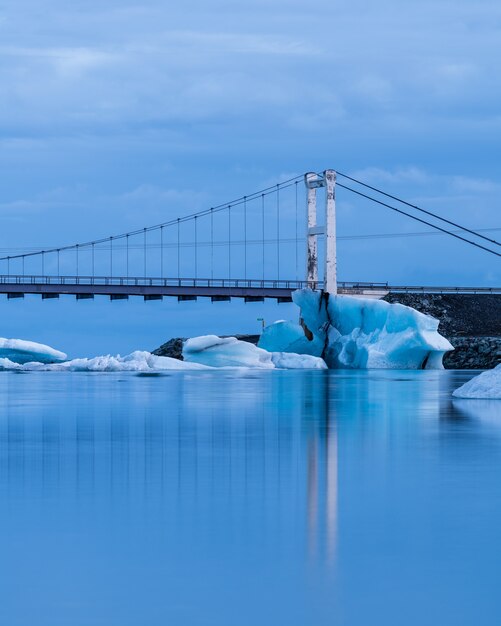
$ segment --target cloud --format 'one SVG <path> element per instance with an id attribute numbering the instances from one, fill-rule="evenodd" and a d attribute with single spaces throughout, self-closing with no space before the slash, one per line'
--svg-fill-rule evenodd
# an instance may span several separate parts
<path id="1" fill-rule="evenodd" d="M 5 215 L 5 214 L 9 214 L 17 219 L 22 214 L 29 213 L 42 210 L 45 203 L 41 203 L 36 201 L 24 200 L 15 200 L 10 202 L 4 202 L 0 203 L 0 212 Z"/>
<path id="2" fill-rule="evenodd" d="M 394 97 L 393 89 L 390 81 L 389 80 L 376 75 L 365 75 L 358 80 L 354 86 L 353 91 L 358 94 L 363 98 L 378 104 L 386 105 L 390 103 Z"/>
<path id="3" fill-rule="evenodd" d="M 501 186 L 501 182 L 479 178 L 473 178 L 465 176 L 453 176 L 449 179 L 451 187 L 459 193 L 482 194 L 495 192 L 500 190 Z"/>
<path id="4" fill-rule="evenodd" d="M 501 83 L 496 80 L 501 37 L 501 8 L 487 0 L 408 3 L 384 0 L 376 5 L 359 0 L 320 3 L 314 10 L 298 0 L 260 0 L 245 4 L 219 0 L 189 0 L 179 5 L 150 0 L 139 3 L 47 0 L 42 9 L 32 0 L 2 8 L 0 62 L 0 157 L 4 214 L 33 215 L 30 230 L 4 226 L 0 239 L 55 238 L 60 241 L 74 240 L 76 233 L 91 237 L 167 219 L 180 208 L 184 212 L 259 189 L 264 181 L 276 182 L 281 172 L 299 172 L 333 165 L 383 189 L 489 227 L 498 219 L 498 149 L 501 136 Z M 360 203 L 340 193 L 340 217 L 352 216 L 351 230 L 394 227 L 388 212 L 375 212 L 361 219 Z M 360 257 L 349 257 L 350 270 L 362 280 L 367 269 Z"/>
<path id="5" fill-rule="evenodd" d="M 226 2 L 189 2 L 189 7 L 171 7 L 168 12 L 157 2 L 126 6 L 76 5 L 70 8 L 56 0 L 47 7 L 46 20 L 51 29 L 37 29 L 27 13 L 7 12 L 4 43 L 0 51 L 0 79 L 4 87 L 0 95 L 0 105 L 6 113 L 2 120 L 5 133 L 8 119 L 10 129 L 59 127 L 72 131 L 101 132 L 98 128 L 124 128 L 132 123 L 147 125 L 201 122 L 208 123 L 276 119 L 281 126 L 303 133 L 316 132 L 346 124 L 357 124 L 360 129 L 380 124 L 397 125 L 407 132 L 424 124 L 463 127 L 475 118 L 474 107 L 484 109 L 484 126 L 496 124 L 497 107 L 487 115 L 486 103 L 501 95 L 499 86 L 488 77 L 497 71 L 493 54 L 486 54 L 500 32 L 483 2 L 472 12 L 465 2 L 454 5 L 452 24 L 449 4 L 424 2 L 419 9 L 410 5 L 395 11 L 393 2 L 386 1 L 376 8 L 343 2 L 335 8 L 327 3 L 313 13 L 297 2 L 258 3 L 252 7 L 231 8 Z M 225 15 L 225 28 L 221 29 L 220 13 Z M 465 30 L 470 45 L 465 53 Z"/>
<path id="6" fill-rule="evenodd" d="M 446 189 L 449 193 L 487 194 L 498 191 L 501 186 L 501 182 L 484 178 L 476 178 L 463 175 L 451 175 L 428 172 L 416 166 L 398 167 L 393 170 L 387 170 L 375 167 L 363 168 L 348 175 L 367 183 L 380 184 L 392 184 L 397 185 L 410 183 L 416 186 L 441 187 Z"/>
<path id="7" fill-rule="evenodd" d="M 409 166 L 407 167 L 398 167 L 393 170 L 387 170 L 376 167 L 368 167 L 348 174 L 353 177 L 367 183 L 387 183 L 391 184 L 410 183 L 425 184 L 431 180 L 431 175 L 423 170 L 416 166 Z"/>
<path id="8" fill-rule="evenodd" d="M 217 31 L 210 32 L 198 31 L 168 31 L 163 33 L 161 38 L 163 45 L 140 47 L 134 47 L 135 50 L 150 54 L 163 53 L 173 48 L 187 48 L 197 51 L 197 56 L 208 53 L 212 55 L 217 54 L 259 55 L 299 56 L 315 56 L 320 54 L 320 47 L 312 42 L 288 37 L 278 33 L 270 34 L 264 34 L 249 32 L 232 33 Z"/>
<path id="9" fill-rule="evenodd" d="M 130 209 L 134 211 L 163 211 L 164 215 L 168 207 L 170 212 L 177 210 L 181 216 L 187 212 L 194 212 L 198 210 L 206 209 L 208 205 L 207 194 L 202 191 L 198 191 L 191 188 L 183 189 L 167 189 L 151 184 L 144 184 L 123 193 L 106 199 L 107 203 L 112 202 L 114 205 Z"/>

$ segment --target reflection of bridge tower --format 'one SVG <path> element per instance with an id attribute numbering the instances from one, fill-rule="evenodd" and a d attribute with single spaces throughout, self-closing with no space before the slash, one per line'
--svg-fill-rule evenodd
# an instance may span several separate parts
<path id="1" fill-rule="evenodd" d="M 313 557 L 317 552 L 319 541 L 319 535 L 323 531 L 323 545 L 327 561 L 332 562 L 335 552 L 337 536 L 338 476 L 337 431 L 335 421 L 329 412 L 329 379 L 326 375 L 318 381 L 318 385 L 313 384 L 307 403 L 311 403 L 315 408 L 313 413 L 315 419 L 308 438 L 307 449 L 307 505 L 309 548 L 310 553 Z"/>
<path id="2" fill-rule="evenodd" d="M 307 188 L 307 271 L 306 280 L 310 283 L 318 283 L 318 243 L 317 239 L 319 234 L 325 234 L 325 259 L 324 290 L 328 293 L 337 294 L 336 229 L 335 196 L 336 173 L 334 170 L 325 170 L 322 176 L 309 172 L 305 176 L 305 184 Z M 325 186 L 325 221 L 324 226 L 317 225 L 317 216 L 316 197 L 317 189 Z"/>

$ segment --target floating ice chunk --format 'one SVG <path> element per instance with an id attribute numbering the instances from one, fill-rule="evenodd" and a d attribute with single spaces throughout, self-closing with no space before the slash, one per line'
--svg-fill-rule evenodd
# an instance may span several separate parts
<path id="1" fill-rule="evenodd" d="M 285 369 L 327 369 L 327 366 L 325 362 L 322 358 L 305 354 L 300 354 L 281 352 L 272 352 L 272 360 L 276 368 Z"/>
<path id="2" fill-rule="evenodd" d="M 452 395 L 458 398 L 485 399 L 501 399 L 501 363 L 493 369 L 485 371 L 472 379 L 454 391 Z"/>
<path id="3" fill-rule="evenodd" d="M 108 355 L 91 358 L 79 358 L 61 363 L 53 364 L 38 362 L 30 362 L 23 364 L 15 363 L 6 358 L 0 359 L 0 369 L 5 370 L 40 371 L 64 371 L 87 372 L 150 372 L 170 370 L 188 370 L 211 369 L 196 363 L 188 363 L 168 357 L 159 357 L 145 351 L 137 351 L 123 357 L 119 355 L 115 356 Z"/>
<path id="4" fill-rule="evenodd" d="M 12 362 L 22 364 L 32 361 L 43 363 L 57 363 L 67 360 L 67 355 L 46 345 L 35 342 L 18 339 L 12 339 L 0 338 L 0 359 L 7 359 Z"/>
<path id="5" fill-rule="evenodd" d="M 219 367 L 229 368 L 240 367 L 266 369 L 280 368 L 285 369 L 325 369 L 326 365 L 322 359 L 306 355 L 287 353 L 270 353 L 251 344 L 232 338 L 221 338 L 214 336 L 193 338 L 187 341 L 188 350 L 183 350 L 184 361 L 168 357 L 157 356 L 145 351 L 137 351 L 125 356 L 102 355 L 91 358 L 79 358 L 59 363 L 47 363 L 36 361 L 18 363 L 6 358 L 0 358 L 0 370 L 34 371 L 107 372 L 155 372 L 171 370 L 213 370 Z"/>
<path id="6" fill-rule="evenodd" d="M 286 321 L 278 321 L 265 328 L 258 342 L 259 347 L 271 352 L 289 352 L 320 357 L 323 352 L 324 346 L 324 340 L 317 335 L 313 335 L 312 339 L 308 339 L 303 328 L 298 324 Z"/>
<path id="7" fill-rule="evenodd" d="M 100 371 L 104 372 L 117 371 L 125 371 L 146 372 L 170 370 L 183 370 L 206 369 L 205 367 L 194 363 L 189 364 L 179 360 L 168 357 L 161 357 L 153 355 L 146 351 L 136 351 L 123 357 L 119 356 L 100 356 L 88 359 L 75 359 L 62 364 L 59 368 L 71 371 Z"/>
<path id="8" fill-rule="evenodd" d="M 347 296 L 329 296 L 327 307 L 330 324 L 325 358 L 331 367 L 406 369 L 442 369 L 442 356 L 454 347 L 437 332 L 439 321 L 412 308 L 399 304 L 391 304 L 382 300 L 355 298 Z"/>
<path id="9" fill-rule="evenodd" d="M 271 369 L 275 367 L 272 361 L 272 355 L 265 350 L 261 349 L 254 345 L 246 342 L 240 341 L 233 337 L 221 338 L 215 335 L 208 335 L 188 339 L 183 346 L 183 357 L 185 361 L 199 363 L 213 367 L 247 367 L 265 369 Z"/>
<path id="10" fill-rule="evenodd" d="M 183 347 L 183 356 L 186 361 L 200 363 L 214 367 L 243 367 L 265 369 L 281 368 L 286 369 L 323 369 L 327 367 L 321 358 L 306 355 L 278 352 L 270 352 L 247 342 L 240 341 L 233 337 L 221 338 L 214 335 L 190 338 L 185 343 Z"/>
<path id="11" fill-rule="evenodd" d="M 0 371 L 9 370 L 21 370 L 23 369 L 23 365 L 18 363 L 16 363 L 7 358 L 0 358 Z"/>
<path id="12" fill-rule="evenodd" d="M 441 368 L 443 354 L 454 347 L 437 332 L 439 321 L 402 304 L 391 304 L 381 300 L 355 298 L 347 296 L 323 296 L 321 292 L 306 289 L 294 292 L 293 300 L 301 309 L 302 325 L 289 323 L 272 324 L 264 330 L 258 345 L 271 351 L 296 352 L 323 357 L 330 368 L 381 368 L 398 369 Z"/>
<path id="13" fill-rule="evenodd" d="M 275 322 L 265 328 L 257 345 L 271 352 L 278 351 L 312 355 L 318 357 L 323 355 L 326 343 L 326 333 L 329 323 L 324 299 L 321 292 L 307 289 L 295 291 L 292 295 L 293 300 L 300 308 L 303 325 L 283 321 Z"/>

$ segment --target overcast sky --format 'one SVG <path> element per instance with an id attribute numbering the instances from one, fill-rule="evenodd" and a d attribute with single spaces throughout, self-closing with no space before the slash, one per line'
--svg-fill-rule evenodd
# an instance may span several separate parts
<path id="1" fill-rule="evenodd" d="M 501 228 L 500 210 L 501 78 L 501 4 L 493 1 L 319 1 L 313 5 L 294 0 L 261 0 L 244 3 L 188 0 L 182 3 L 46 0 L 42 3 L 21 0 L 0 7 L 0 247 L 3 254 L 37 246 L 56 246 L 143 227 L 250 192 L 290 175 L 330 167 L 349 173 L 473 228 Z M 293 308 L 273 305 L 145 303 L 75 303 L 68 299 L 50 303 L 28 298 L 23 303 L 0 301 L 1 334 L 49 341 L 70 352 L 117 351 L 151 347 L 172 334 L 256 330 L 256 317 L 292 317 Z M 349 280 L 378 280 L 402 283 L 500 285 L 501 275 L 498 258 L 442 236 L 340 241 L 339 258 L 340 277 Z M 339 235 L 416 232 L 427 228 L 351 198 L 338 191 Z M 95 336 L 91 345 L 81 335 Z M 499 240 L 501 231 L 490 233 Z"/>

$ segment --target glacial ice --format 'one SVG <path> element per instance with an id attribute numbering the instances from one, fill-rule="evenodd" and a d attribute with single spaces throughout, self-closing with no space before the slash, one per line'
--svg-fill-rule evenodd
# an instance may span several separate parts
<path id="1" fill-rule="evenodd" d="M 107 355 L 90 358 L 79 358 L 59 363 L 28 362 L 23 364 L 13 362 L 5 358 L 0 358 L 0 370 L 36 371 L 113 372 L 150 372 L 172 370 L 186 370 L 211 369 L 205 366 L 195 363 L 189 363 L 168 357 L 162 357 L 156 356 L 146 351 L 136 351 L 123 357 L 119 355 L 115 356 Z"/>
<path id="2" fill-rule="evenodd" d="M 346 296 L 331 296 L 327 299 L 321 292 L 306 289 L 293 292 L 293 301 L 300 307 L 302 325 L 285 322 L 279 322 L 265 328 L 257 346 L 271 351 L 298 352 L 324 358 L 329 368 L 441 369 L 443 353 L 453 349 L 452 345 L 437 332 L 439 321 L 402 304 L 391 304 L 382 300 L 358 298 Z"/>
<path id="3" fill-rule="evenodd" d="M 35 342 L 18 339 L 8 339 L 0 337 L 0 359 L 7 359 L 12 362 L 22 364 L 34 361 L 41 363 L 57 363 L 67 360 L 67 355 L 46 345 Z"/>
<path id="4" fill-rule="evenodd" d="M 321 358 L 308 355 L 296 354 L 290 352 L 286 354 L 280 351 L 271 352 L 244 341 L 240 341 L 233 337 L 222 338 L 215 335 L 209 335 L 188 339 L 183 346 L 183 357 L 185 362 L 198 363 L 213 367 L 243 367 L 263 369 L 281 368 L 286 369 L 325 369 L 326 365 Z"/>
<path id="5" fill-rule="evenodd" d="M 259 340 L 258 346 L 263 349 L 271 352 L 275 351 L 288 352 L 319 357 L 323 353 L 324 345 L 324 341 L 320 333 L 314 335 L 310 341 L 306 336 L 304 330 L 300 325 L 287 321 L 277 321 L 266 327 Z"/>
<path id="6" fill-rule="evenodd" d="M 327 369 L 327 366 L 325 362 L 322 358 L 306 354 L 301 354 L 282 352 L 272 352 L 272 360 L 275 367 L 281 369 Z"/>
<path id="7" fill-rule="evenodd" d="M 222 338 L 215 335 L 208 335 L 188 339 L 183 346 L 183 357 L 185 361 L 198 363 L 214 367 L 250 367 L 264 369 L 273 369 L 272 355 L 268 352 L 258 348 L 252 344 L 240 341 L 233 337 Z"/>
<path id="8" fill-rule="evenodd" d="M 203 336 L 188 340 L 185 345 L 184 361 L 168 357 L 157 356 L 145 351 L 137 351 L 125 356 L 102 355 L 91 358 L 81 358 L 55 363 L 55 355 L 67 356 L 46 346 L 46 351 L 41 357 L 48 359 L 44 354 L 51 355 L 52 362 L 32 359 L 39 353 L 34 351 L 27 353 L 32 360 L 14 360 L 5 356 L 0 357 L 0 370 L 35 371 L 108 372 L 158 372 L 170 370 L 213 370 L 218 368 L 301 369 L 325 369 L 326 365 L 322 359 L 311 356 L 277 352 L 270 353 L 251 344 L 232 338 L 220 338 L 216 336 Z M 26 344 L 31 342 L 20 342 Z"/>
<path id="9" fill-rule="evenodd" d="M 501 363 L 493 369 L 485 371 L 476 376 L 453 392 L 452 396 L 459 398 L 482 399 L 501 399 Z"/>
<path id="10" fill-rule="evenodd" d="M 214 335 L 209 335 L 188 339 L 183 346 L 183 361 L 167 357 L 158 357 L 148 352 L 138 351 L 124 357 L 110 355 L 66 361 L 66 354 L 40 344 L 19 340 L 0 339 L 0 369 L 16 369 L 62 371 L 150 371 L 216 368 L 296 369 L 301 368 L 315 369 L 336 368 L 383 368 L 400 369 L 441 368 L 443 354 L 454 347 L 437 332 L 439 321 L 402 304 L 390 304 L 381 300 L 356 298 L 345 296 L 325 296 L 320 292 L 306 289 L 294 292 L 293 299 L 301 311 L 301 325 L 282 320 L 265 328 L 257 346 L 231 337 L 222 338 Z"/>

